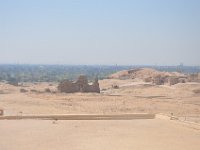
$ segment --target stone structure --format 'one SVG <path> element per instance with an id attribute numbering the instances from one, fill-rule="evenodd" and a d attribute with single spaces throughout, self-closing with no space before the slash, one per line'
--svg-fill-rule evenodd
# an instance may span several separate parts
<path id="1" fill-rule="evenodd" d="M 156 85 L 164 85 L 166 81 L 166 77 L 160 76 L 162 75 L 159 75 L 155 76 L 152 80 L 152 82 Z"/>
<path id="2" fill-rule="evenodd" d="M 100 90 L 98 81 L 97 77 L 95 80 L 92 85 L 88 84 L 88 80 L 86 76 L 82 75 L 81 75 L 76 82 L 72 82 L 68 80 L 65 80 L 61 82 L 60 83 L 58 86 L 58 90 L 61 92 L 69 93 L 82 92 L 91 92 L 100 93 Z"/>
<path id="3" fill-rule="evenodd" d="M 186 83 L 187 81 L 187 77 L 181 76 L 164 76 L 159 75 L 155 76 L 152 80 L 152 82 L 156 85 L 162 85 L 166 84 L 173 85 L 180 83 Z"/>
<path id="4" fill-rule="evenodd" d="M 179 79 L 179 83 L 186 83 L 187 81 L 187 77 L 180 77 Z"/>
<path id="5" fill-rule="evenodd" d="M 200 82 L 200 73 L 193 73 L 195 74 L 190 74 L 188 77 L 188 81 L 191 82 Z"/>
<path id="6" fill-rule="evenodd" d="M 169 85 L 174 85 L 178 83 L 179 83 L 179 78 L 177 77 L 169 77 L 168 80 Z"/>

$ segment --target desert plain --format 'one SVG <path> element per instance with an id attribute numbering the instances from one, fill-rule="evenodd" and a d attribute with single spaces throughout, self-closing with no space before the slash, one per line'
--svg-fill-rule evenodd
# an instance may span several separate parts
<path id="1" fill-rule="evenodd" d="M 112 150 L 121 149 L 127 150 L 132 149 L 150 149 L 155 150 L 159 149 L 170 150 L 200 150 L 200 145 L 199 141 L 200 137 L 200 93 L 196 92 L 200 89 L 200 83 L 194 82 L 180 83 L 173 85 L 155 85 L 150 82 L 146 82 L 136 79 L 128 79 L 124 80 L 118 79 L 105 79 L 99 81 L 101 93 L 61 93 L 57 91 L 58 83 L 54 82 L 50 83 L 46 82 L 38 83 L 24 83 L 18 86 L 14 86 L 3 82 L 0 83 L 0 108 L 4 110 L 4 116 L 14 115 L 15 116 L 38 115 L 61 114 L 85 114 L 108 115 L 126 114 L 143 113 L 167 116 L 169 119 L 163 119 L 159 117 L 155 117 L 155 119 L 112 120 L 42 120 L 38 119 L 16 120 L 0 120 L 0 150 L 21 150 L 34 149 L 49 150 L 54 149 L 58 150 L 71 149 L 83 150 L 106 149 Z M 176 120 L 170 120 L 173 116 Z M 25 92 L 20 90 L 25 88 Z"/>

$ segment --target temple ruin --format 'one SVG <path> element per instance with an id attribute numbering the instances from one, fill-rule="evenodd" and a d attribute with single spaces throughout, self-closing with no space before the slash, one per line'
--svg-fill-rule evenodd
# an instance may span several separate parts
<path id="1" fill-rule="evenodd" d="M 60 92 L 69 93 L 82 92 L 84 93 L 89 92 L 100 93 L 99 83 L 98 82 L 98 78 L 96 78 L 94 82 L 90 85 L 89 83 L 88 85 L 88 80 L 86 76 L 82 75 L 81 75 L 76 82 L 73 82 L 68 80 L 64 80 L 58 85 L 58 89 Z"/>

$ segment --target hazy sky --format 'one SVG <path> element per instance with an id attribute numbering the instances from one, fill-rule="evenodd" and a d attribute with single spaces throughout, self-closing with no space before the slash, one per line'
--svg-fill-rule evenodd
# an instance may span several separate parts
<path id="1" fill-rule="evenodd" d="M 40 63 L 47 64 L 104 64 L 111 65 L 115 64 L 124 65 L 156 65 L 177 65 L 182 62 L 186 65 L 200 65 L 200 0 L 0 0 L 0 63 L 32 63 L 36 64 Z"/>

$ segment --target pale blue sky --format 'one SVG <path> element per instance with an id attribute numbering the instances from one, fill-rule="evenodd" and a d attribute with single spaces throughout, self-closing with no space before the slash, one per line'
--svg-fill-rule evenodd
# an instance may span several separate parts
<path id="1" fill-rule="evenodd" d="M 31 63 L 36 64 L 40 63 L 45 64 L 102 64 L 111 65 L 115 64 L 124 65 L 176 65 L 182 62 L 186 65 L 200 65 L 200 0 L 0 0 L 0 63 Z"/>

